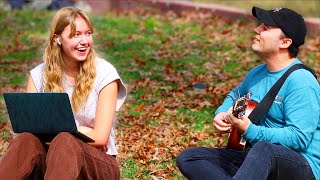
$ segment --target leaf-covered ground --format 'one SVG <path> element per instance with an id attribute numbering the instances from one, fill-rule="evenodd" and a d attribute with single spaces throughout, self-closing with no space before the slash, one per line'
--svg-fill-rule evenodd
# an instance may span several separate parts
<path id="1" fill-rule="evenodd" d="M 127 12 L 113 12 L 102 14 L 90 14 L 95 27 L 95 47 L 99 55 L 105 58 L 114 65 L 125 82 L 129 91 L 127 100 L 118 115 L 117 136 L 118 149 L 119 153 L 118 158 L 122 168 L 122 179 L 184 179 L 175 165 L 175 159 L 179 153 L 186 148 L 195 146 L 218 147 L 225 145 L 225 137 L 214 132 L 212 125 L 215 109 L 223 100 L 226 94 L 242 80 L 247 70 L 262 62 L 250 49 L 256 22 L 230 21 L 210 14 L 194 13 L 185 13 L 178 15 L 171 12 L 167 13 L 161 13 L 151 9 L 139 8 L 139 10 Z M 54 12 L 44 11 L 13 11 L 9 12 L 0 10 L 0 23 L 3 30 L 0 33 L 0 52 L 1 94 L 5 92 L 24 92 L 28 71 L 40 63 L 49 24 Z M 313 36 L 308 38 L 299 55 L 300 59 L 320 73 L 319 63 L 320 55 L 320 36 Z M 1 95 L 0 119 L 1 126 L 0 157 L 5 152 L 12 137 L 12 133 L 5 108 L 3 97 Z"/>

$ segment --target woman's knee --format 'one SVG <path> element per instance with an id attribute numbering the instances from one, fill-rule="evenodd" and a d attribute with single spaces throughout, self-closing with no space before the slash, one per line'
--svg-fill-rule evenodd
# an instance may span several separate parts
<path id="1" fill-rule="evenodd" d="M 34 135 L 30 133 L 26 132 L 20 134 L 16 137 L 15 137 L 13 142 L 37 142 L 39 141 L 40 143 L 40 140 Z"/>
<path id="2" fill-rule="evenodd" d="M 22 149 L 32 151 L 37 151 L 44 152 L 45 150 L 44 145 L 39 139 L 39 138 L 34 135 L 30 133 L 25 132 L 20 134 L 16 137 L 14 139 L 10 145 L 9 148 L 11 147 L 15 147 L 20 149 L 22 147 L 23 147 Z"/>
<path id="3" fill-rule="evenodd" d="M 7 175 L 9 179 L 22 179 L 22 177 L 26 177 L 34 172 L 38 172 L 32 175 L 44 174 L 45 168 L 45 164 L 46 152 L 44 146 L 40 140 L 35 136 L 29 133 L 22 133 L 15 138 L 10 145 L 8 150 L 6 154 L 2 158 L 0 166 L 1 166 L 0 171 L 0 175 Z"/>
<path id="4" fill-rule="evenodd" d="M 65 132 L 61 132 L 52 140 L 51 144 L 59 143 L 60 144 L 65 144 L 76 143 L 77 139 L 77 138 L 72 135 L 71 133 Z"/>
<path id="5" fill-rule="evenodd" d="M 55 153 L 68 151 L 68 148 L 70 151 L 70 147 L 71 148 L 73 152 L 77 152 L 81 151 L 81 146 L 78 139 L 71 134 L 67 132 L 61 132 L 51 141 L 48 153 L 48 155 L 52 153 L 53 152 Z"/>

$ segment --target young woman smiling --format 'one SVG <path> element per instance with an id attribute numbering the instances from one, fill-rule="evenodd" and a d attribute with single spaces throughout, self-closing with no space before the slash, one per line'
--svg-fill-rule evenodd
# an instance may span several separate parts
<path id="1" fill-rule="evenodd" d="M 87 15 L 79 9 L 71 7 L 67 7 L 59 10 L 53 18 L 44 54 L 44 62 L 30 71 L 30 77 L 27 86 L 27 92 L 66 92 L 69 96 L 71 103 L 78 130 L 93 139 L 96 142 L 90 144 L 86 143 L 66 132 L 59 133 L 51 142 L 49 146 L 40 139 L 34 135 L 29 133 L 22 133 L 15 138 L 10 145 L 7 152 L 0 162 L 0 176 L 6 179 L 23 179 L 27 178 L 38 179 L 120 179 L 120 169 L 116 159 L 117 151 L 115 145 L 115 140 L 114 127 L 116 120 L 116 113 L 123 103 L 126 97 L 126 89 L 114 66 L 97 56 L 93 48 L 93 27 L 91 22 Z"/>

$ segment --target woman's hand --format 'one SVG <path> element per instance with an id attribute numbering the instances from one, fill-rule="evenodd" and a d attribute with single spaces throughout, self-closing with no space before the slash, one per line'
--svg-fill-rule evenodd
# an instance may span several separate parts
<path id="1" fill-rule="evenodd" d="M 84 134 L 86 134 L 92 131 L 93 131 L 93 129 L 89 127 L 84 126 L 80 126 L 76 129 L 78 129 L 78 131 Z M 102 145 L 94 143 L 87 143 L 90 145 L 96 147 L 105 152 L 106 150 L 107 152 L 107 147 L 106 145 Z"/>
<path id="2" fill-rule="evenodd" d="M 80 126 L 76 129 L 78 129 L 78 131 L 84 134 L 86 134 L 92 131 L 93 129 L 89 127 L 84 126 Z"/>
<path id="3" fill-rule="evenodd" d="M 218 132 L 222 133 L 226 133 L 230 132 L 231 128 L 231 125 L 228 120 L 228 116 L 227 112 L 222 112 L 218 113 L 215 117 L 213 122 L 213 126 Z"/>

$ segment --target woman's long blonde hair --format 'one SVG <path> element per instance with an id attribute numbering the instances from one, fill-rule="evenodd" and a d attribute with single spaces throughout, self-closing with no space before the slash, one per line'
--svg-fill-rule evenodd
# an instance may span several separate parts
<path id="1" fill-rule="evenodd" d="M 76 28 L 75 21 L 78 16 L 84 19 L 90 28 L 91 32 L 93 32 L 93 27 L 91 22 L 89 18 L 85 13 L 78 9 L 73 7 L 66 7 L 59 10 L 54 17 L 50 29 L 50 34 L 45 48 L 44 57 L 45 69 L 43 75 L 43 86 L 45 92 L 64 92 L 62 81 L 63 76 L 66 65 L 63 59 L 61 54 L 62 49 L 53 39 L 55 34 L 60 35 L 66 26 L 71 25 L 71 32 L 69 38 L 73 37 L 76 32 Z M 93 83 L 96 75 L 95 68 L 95 60 L 96 54 L 92 46 L 85 61 L 80 62 L 80 68 L 76 78 L 76 83 L 75 85 L 71 103 L 74 111 L 77 111 L 84 106 L 88 98 L 89 93 L 93 87 Z"/>

